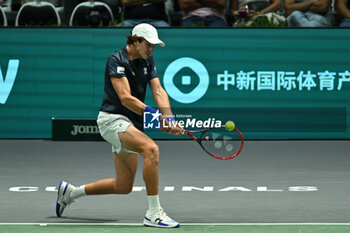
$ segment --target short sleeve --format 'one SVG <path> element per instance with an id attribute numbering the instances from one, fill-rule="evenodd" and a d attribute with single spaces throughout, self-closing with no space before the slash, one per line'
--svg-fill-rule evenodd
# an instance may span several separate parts
<path id="1" fill-rule="evenodd" d="M 119 58 L 114 55 L 113 54 L 109 56 L 107 63 L 107 67 L 108 75 L 110 76 L 123 77 L 127 76 L 125 74 L 125 68 L 122 64 Z"/>

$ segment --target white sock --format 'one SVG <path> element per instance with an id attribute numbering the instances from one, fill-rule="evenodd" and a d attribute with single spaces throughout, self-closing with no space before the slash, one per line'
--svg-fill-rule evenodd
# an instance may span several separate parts
<path id="1" fill-rule="evenodd" d="M 82 186 L 74 188 L 71 193 L 70 196 L 73 199 L 75 199 L 86 195 L 85 190 L 85 185 L 82 185 Z"/>
<path id="2" fill-rule="evenodd" d="M 159 195 L 156 195 L 152 196 L 148 196 L 148 199 L 149 209 L 151 212 L 155 212 L 159 210 L 161 208 L 159 199 Z"/>

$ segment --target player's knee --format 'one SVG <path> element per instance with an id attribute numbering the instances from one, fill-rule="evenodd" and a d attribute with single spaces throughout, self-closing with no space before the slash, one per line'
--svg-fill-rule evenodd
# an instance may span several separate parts
<path id="1" fill-rule="evenodd" d="M 122 186 L 117 184 L 118 183 L 115 183 L 114 188 L 114 193 L 117 194 L 130 194 L 128 193 L 132 192 L 133 186 L 131 185 L 126 185 Z"/>
<path id="2" fill-rule="evenodd" d="M 153 162 L 157 162 L 158 164 L 159 158 L 159 150 L 158 146 L 154 143 L 149 143 L 151 144 L 148 144 L 146 149 L 145 156 L 148 159 Z"/>
<path id="3" fill-rule="evenodd" d="M 159 155 L 159 150 L 158 146 L 154 143 L 152 144 L 151 144 L 149 149 L 151 154 L 155 155 L 157 158 Z"/>
<path id="4" fill-rule="evenodd" d="M 132 187 L 128 187 L 126 188 L 125 188 L 117 190 L 117 192 L 115 193 L 120 194 L 128 194 L 132 192 Z"/>

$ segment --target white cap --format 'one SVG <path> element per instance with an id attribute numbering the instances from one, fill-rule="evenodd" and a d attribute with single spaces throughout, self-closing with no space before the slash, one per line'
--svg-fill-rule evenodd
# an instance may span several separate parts
<path id="1" fill-rule="evenodd" d="M 151 25 L 146 23 L 142 23 L 135 26 L 132 31 L 132 36 L 135 36 L 142 37 L 150 43 L 153 44 L 160 44 L 163 48 L 165 45 L 165 43 L 158 38 L 158 34 L 156 28 L 155 28 Z"/>

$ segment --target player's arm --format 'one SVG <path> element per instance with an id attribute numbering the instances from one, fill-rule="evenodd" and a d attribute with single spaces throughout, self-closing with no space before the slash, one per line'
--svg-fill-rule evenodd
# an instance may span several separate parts
<path id="1" fill-rule="evenodd" d="M 161 85 L 158 77 L 156 78 L 151 79 L 149 83 L 152 94 L 155 101 L 162 114 L 168 116 L 173 116 L 170 105 L 169 98 L 166 92 Z"/>
<path id="2" fill-rule="evenodd" d="M 142 115 L 146 107 L 146 106 L 143 102 L 131 95 L 131 91 L 130 88 L 129 83 L 126 77 L 119 77 L 111 76 L 111 80 L 113 87 L 117 94 L 123 106 L 140 115 Z"/>
<path id="3" fill-rule="evenodd" d="M 172 119 L 174 119 L 169 100 L 169 98 L 166 92 L 161 85 L 158 77 L 151 79 L 149 83 L 152 93 L 154 99 L 159 109 L 160 109 L 161 113 L 167 117 L 172 117 Z M 168 132 L 175 135 L 181 135 L 183 129 L 176 124 L 177 125 L 171 124 L 170 125 L 170 131 L 166 129 L 163 129 L 163 131 Z"/>

